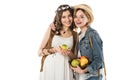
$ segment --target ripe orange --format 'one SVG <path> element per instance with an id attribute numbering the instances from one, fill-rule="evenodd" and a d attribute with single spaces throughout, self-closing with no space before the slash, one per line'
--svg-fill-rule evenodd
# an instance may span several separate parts
<path id="1" fill-rule="evenodd" d="M 83 69 L 88 65 L 89 61 L 87 58 L 88 57 L 82 56 L 81 56 L 79 61 L 80 63 L 80 67 Z"/>

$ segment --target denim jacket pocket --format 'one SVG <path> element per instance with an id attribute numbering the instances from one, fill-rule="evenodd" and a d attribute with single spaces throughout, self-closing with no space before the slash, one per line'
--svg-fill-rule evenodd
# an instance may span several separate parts
<path id="1" fill-rule="evenodd" d="M 86 39 L 82 41 L 81 42 L 81 47 L 84 49 L 82 50 L 86 50 L 89 51 L 90 49 L 89 41 L 90 40 Z"/>
<path id="2" fill-rule="evenodd" d="M 85 40 L 81 41 L 81 53 L 88 57 L 91 62 L 92 60 L 92 50 L 90 46 L 89 40 L 87 39 L 83 39 Z"/>

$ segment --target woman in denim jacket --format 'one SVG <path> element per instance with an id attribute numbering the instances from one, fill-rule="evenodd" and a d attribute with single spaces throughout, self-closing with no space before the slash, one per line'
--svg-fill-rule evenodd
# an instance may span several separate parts
<path id="1" fill-rule="evenodd" d="M 80 73 L 75 75 L 77 75 L 77 79 L 75 80 L 101 80 L 99 79 L 103 76 L 99 75 L 98 76 L 98 72 L 101 67 L 102 69 L 103 61 L 103 54 L 102 45 L 102 41 L 98 33 L 97 32 L 97 31 L 90 27 L 90 25 L 92 22 L 94 17 L 93 16 L 91 8 L 87 5 L 85 4 L 82 4 L 74 6 L 74 11 L 75 9 L 74 16 L 74 20 L 76 27 L 75 31 L 76 30 L 77 32 L 77 28 L 80 28 L 81 32 L 80 30 L 79 36 L 78 49 L 77 47 L 78 51 L 78 57 L 82 56 L 86 56 L 88 58 L 89 62 L 89 63 L 85 69 L 81 69 L 78 65 L 77 68 L 71 67 L 76 73 Z M 92 42 L 92 47 L 90 44 L 90 38 Z"/>

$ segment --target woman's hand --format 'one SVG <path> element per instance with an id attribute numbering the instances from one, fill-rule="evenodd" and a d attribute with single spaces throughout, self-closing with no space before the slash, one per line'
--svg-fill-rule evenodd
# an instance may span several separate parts
<path id="1" fill-rule="evenodd" d="M 71 51 L 70 47 L 69 49 L 66 50 L 62 49 L 61 48 L 62 52 L 60 52 L 64 55 L 69 55 Z"/>
<path id="2" fill-rule="evenodd" d="M 72 69 L 76 72 L 80 74 L 86 73 L 87 71 L 88 70 L 84 69 L 83 70 L 78 66 L 75 68 L 71 66 L 71 70 Z"/>
<path id="3" fill-rule="evenodd" d="M 62 54 L 63 55 L 67 55 L 68 57 L 69 53 L 70 55 L 71 49 L 63 50 L 65 49 L 63 49 L 59 46 L 55 47 L 54 46 L 53 50 Z"/>
<path id="4" fill-rule="evenodd" d="M 62 51 L 60 46 L 56 46 L 58 47 L 54 47 L 53 49 L 56 53 L 57 52 L 61 53 Z"/>
<path id="5" fill-rule="evenodd" d="M 52 29 L 51 30 L 55 31 L 56 28 L 55 27 L 54 23 L 52 23 L 48 26 Z"/>

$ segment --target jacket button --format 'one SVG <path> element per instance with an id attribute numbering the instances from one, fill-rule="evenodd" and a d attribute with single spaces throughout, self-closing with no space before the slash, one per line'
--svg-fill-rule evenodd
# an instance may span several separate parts
<path id="1" fill-rule="evenodd" d="M 88 49 L 88 47 L 85 48 Z"/>

